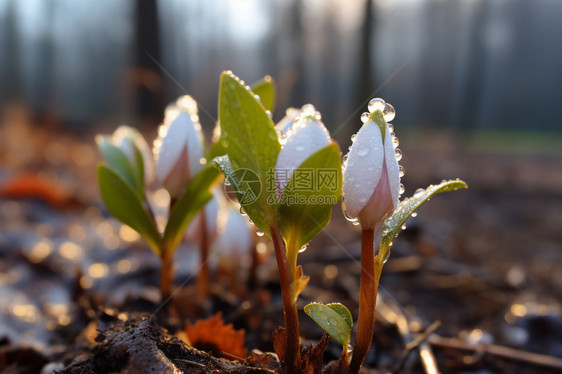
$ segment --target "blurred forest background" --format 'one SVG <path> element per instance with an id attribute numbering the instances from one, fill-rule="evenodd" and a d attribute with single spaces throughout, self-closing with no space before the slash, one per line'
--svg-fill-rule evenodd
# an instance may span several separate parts
<path id="1" fill-rule="evenodd" d="M 92 129 L 93 124 L 105 123 L 112 128 L 119 123 L 155 127 L 161 119 L 163 106 L 187 91 L 201 104 L 203 125 L 209 128 L 215 123 L 219 72 L 229 68 L 247 82 L 253 82 L 270 73 L 277 81 L 279 90 L 276 119 L 281 118 L 287 106 L 300 106 L 310 101 L 320 110 L 328 127 L 344 129 L 339 136 L 349 136 L 360 124 L 359 117 L 371 96 L 383 97 L 397 108 L 396 124 L 401 128 L 446 128 L 462 134 L 477 130 L 502 130 L 532 132 L 560 132 L 562 113 L 562 2 L 555 0 L 349 0 L 345 1 L 327 0 L 215 0 L 193 1 L 169 0 L 109 0 L 85 2 L 70 0 L 1 0 L 0 8 L 0 109 L 14 103 L 24 103 L 38 122 L 55 119 L 69 129 Z"/>

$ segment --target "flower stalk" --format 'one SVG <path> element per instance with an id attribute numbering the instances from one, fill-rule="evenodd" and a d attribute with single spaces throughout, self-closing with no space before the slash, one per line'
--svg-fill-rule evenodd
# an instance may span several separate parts
<path id="1" fill-rule="evenodd" d="M 171 250 L 165 246 L 161 252 L 160 289 L 162 302 L 166 301 L 170 297 L 171 293 L 170 291 L 174 276 L 173 261 L 173 250 Z"/>
<path id="2" fill-rule="evenodd" d="M 376 306 L 376 302 L 380 272 L 376 266 L 376 258 L 373 253 L 375 233 L 374 229 L 363 229 L 361 235 L 361 269 L 359 310 L 357 326 L 357 334 L 350 366 L 351 373 L 358 373 L 370 347 L 374 331 Z"/>
<path id="3" fill-rule="evenodd" d="M 205 208 L 201 210 L 200 217 L 200 228 L 201 232 L 200 245 L 200 258 L 201 264 L 198 275 L 197 282 L 197 286 L 198 294 L 199 298 L 204 299 L 208 297 L 209 293 L 210 272 L 209 267 L 208 261 L 209 257 L 209 238 L 207 224 L 207 219 L 205 211 Z"/>
<path id="4" fill-rule="evenodd" d="M 294 280 L 295 271 L 291 269 L 287 259 L 287 253 L 286 248 L 278 227 L 270 226 L 271 239 L 273 241 L 280 280 L 284 314 L 284 321 L 286 342 L 285 343 L 285 368 L 288 373 L 297 373 L 300 365 L 300 353 L 299 330 L 298 312 L 296 302 L 292 300 L 291 290 L 290 286 Z"/>

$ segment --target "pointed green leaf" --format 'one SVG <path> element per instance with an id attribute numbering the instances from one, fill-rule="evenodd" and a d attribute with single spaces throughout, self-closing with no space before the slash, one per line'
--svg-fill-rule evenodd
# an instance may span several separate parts
<path id="1" fill-rule="evenodd" d="M 205 204 L 211 200 L 212 196 L 211 188 L 220 180 L 220 171 L 215 164 L 211 163 L 203 168 L 192 180 L 178 199 L 171 210 L 164 234 L 164 241 L 168 249 L 173 251 L 179 244 L 185 230 L 198 211 L 203 208 Z"/>
<path id="2" fill-rule="evenodd" d="M 303 162 L 294 172 L 281 197 L 279 207 L 281 231 L 288 244 L 288 248 L 294 248 L 298 249 L 305 245 L 317 235 L 328 223 L 330 219 L 332 206 L 338 202 L 341 196 L 342 180 L 342 173 L 339 147 L 335 142 L 316 152 Z"/>
<path id="3" fill-rule="evenodd" d="M 341 304 L 332 304 L 326 305 L 318 303 L 312 303 L 304 306 L 304 312 L 332 337 L 335 339 L 345 347 L 350 343 L 351 331 L 352 324 L 351 315 L 348 309 Z"/>
<path id="4" fill-rule="evenodd" d="M 157 230 L 154 222 L 149 215 L 147 211 L 143 206 L 141 201 L 131 187 L 129 183 L 125 182 L 119 174 L 103 164 L 98 166 L 98 178 L 99 186 L 102 198 L 108 210 L 115 218 L 128 225 L 140 234 L 152 249 L 158 254 L 161 247 L 161 238 Z"/>
<path id="5" fill-rule="evenodd" d="M 112 143 L 109 137 L 99 135 L 95 138 L 101 153 L 108 166 L 118 174 L 139 194 L 139 186 L 136 173 L 135 173 L 134 169 L 129 160 L 123 151 Z"/>
<path id="6" fill-rule="evenodd" d="M 261 102 L 265 109 L 273 113 L 275 108 L 276 93 L 275 90 L 275 81 L 271 76 L 267 75 L 264 78 L 257 82 L 252 85 L 252 91 L 256 94 L 261 98 Z"/>
<path id="7" fill-rule="evenodd" d="M 221 128 L 222 142 L 231 164 L 232 168 L 244 190 L 253 192 L 253 196 L 246 195 L 247 199 L 239 201 L 249 216 L 262 231 L 269 234 L 269 226 L 276 221 L 275 192 L 273 188 L 268 188 L 268 181 L 273 175 L 277 157 L 281 147 L 272 121 L 259 101 L 255 98 L 253 93 L 245 88 L 235 76 L 225 71 L 221 77 L 219 100 L 219 120 Z"/>
<path id="8" fill-rule="evenodd" d="M 396 236 L 399 230 L 411 215 L 425 202 L 435 195 L 443 192 L 452 191 L 468 187 L 464 181 L 458 179 L 454 180 L 444 181 L 437 185 L 432 185 L 425 189 L 420 189 L 412 196 L 400 202 L 393 215 L 384 222 L 383 229 L 383 236 L 380 248 L 381 255 L 380 258 L 383 259 L 387 257 L 391 242 Z"/>

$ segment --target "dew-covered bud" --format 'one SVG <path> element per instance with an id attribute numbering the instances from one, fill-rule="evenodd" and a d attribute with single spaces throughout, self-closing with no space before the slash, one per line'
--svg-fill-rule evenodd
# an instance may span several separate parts
<path id="1" fill-rule="evenodd" d="M 363 229 L 381 229 L 383 221 L 392 214 L 398 203 L 400 192 L 400 172 L 397 157 L 394 146 L 394 136 L 385 120 L 385 102 L 381 99 L 373 99 L 369 106 L 371 112 L 368 118 L 355 136 L 354 141 L 346 157 L 347 163 L 343 175 L 343 192 L 346 216 L 357 218 Z M 392 116 L 395 111 L 392 107 Z"/>
<path id="2" fill-rule="evenodd" d="M 285 141 L 279 153 L 276 165 L 275 176 L 275 185 L 279 197 L 289 182 L 295 170 L 312 155 L 321 149 L 331 144 L 331 139 L 328 131 L 320 119 L 320 115 L 311 104 L 307 104 L 302 109 L 299 115 L 295 120 L 291 128 L 287 131 Z"/>
<path id="3" fill-rule="evenodd" d="M 286 114 L 275 126 L 275 128 L 278 133 L 280 137 L 285 137 L 288 131 L 292 128 L 295 121 L 300 114 L 300 110 L 296 108 L 291 107 L 286 110 Z"/>
<path id="4" fill-rule="evenodd" d="M 134 170 L 136 166 L 135 146 L 140 152 L 143 160 L 145 181 L 151 181 L 153 170 L 153 160 L 151 151 L 143 136 L 134 128 L 124 125 L 120 125 L 113 133 L 111 137 L 111 142 L 116 146 L 120 148 L 127 157 Z"/>
<path id="5" fill-rule="evenodd" d="M 228 261 L 231 265 L 236 266 L 240 264 L 241 259 L 248 255 L 253 244 L 253 232 L 254 228 L 249 224 L 248 219 L 240 214 L 235 205 L 225 206 L 219 219 L 218 226 L 219 235 L 213 244 L 211 252 L 221 259 Z"/>
<path id="6" fill-rule="evenodd" d="M 178 197 L 191 179 L 200 171 L 204 162 L 203 153 L 203 146 L 204 140 L 197 112 L 197 103 L 190 96 L 186 95 L 179 98 L 175 103 L 171 104 L 166 108 L 164 121 L 159 128 L 158 137 L 154 143 L 154 153 L 156 161 L 156 179 L 158 183 L 165 187 L 173 198 Z"/>

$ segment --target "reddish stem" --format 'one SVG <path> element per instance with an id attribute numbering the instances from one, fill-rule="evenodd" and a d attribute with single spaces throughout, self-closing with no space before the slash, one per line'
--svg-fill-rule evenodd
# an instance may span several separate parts
<path id="1" fill-rule="evenodd" d="M 170 250 L 166 247 L 164 247 L 161 254 L 161 262 L 160 283 L 161 299 L 163 303 L 170 295 L 170 291 L 173 280 L 173 273 L 174 275 L 173 266 L 173 256 Z"/>
<path id="2" fill-rule="evenodd" d="M 357 334 L 350 366 L 351 373 L 358 373 L 359 370 L 366 356 L 371 344 L 374 330 L 376 301 L 379 278 L 375 272 L 374 237 L 374 229 L 362 229 L 361 250 L 361 269 L 360 292 L 359 311 L 357 329 Z"/>
<path id="3" fill-rule="evenodd" d="M 197 280 L 197 285 L 198 295 L 200 299 L 207 298 L 209 293 L 209 286 L 210 274 L 208 262 L 209 252 L 209 241 L 206 220 L 206 216 L 204 208 L 200 212 L 201 230 L 200 255 L 201 259 L 201 265 Z"/>
<path id="4" fill-rule="evenodd" d="M 280 234 L 278 227 L 270 227 L 271 237 L 274 245 L 277 263 L 279 271 L 281 289 L 284 313 L 284 320 L 286 336 L 285 368 L 287 373 L 299 373 L 300 353 L 299 330 L 298 312 L 296 303 L 292 302 L 291 297 L 290 286 L 294 279 L 294 275 L 290 270 L 287 258 L 285 244 Z"/>

